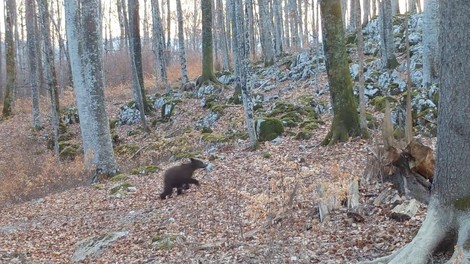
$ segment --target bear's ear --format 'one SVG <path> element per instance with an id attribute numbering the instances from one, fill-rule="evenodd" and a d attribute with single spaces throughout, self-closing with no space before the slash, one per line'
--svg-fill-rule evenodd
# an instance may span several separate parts
<path id="1" fill-rule="evenodd" d="M 193 158 L 190 158 L 191 163 L 193 163 L 197 161 Z"/>

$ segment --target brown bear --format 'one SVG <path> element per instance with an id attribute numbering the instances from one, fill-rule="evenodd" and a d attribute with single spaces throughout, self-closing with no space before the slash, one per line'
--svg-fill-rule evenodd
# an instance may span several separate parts
<path id="1" fill-rule="evenodd" d="M 165 171 L 164 176 L 164 182 L 163 180 L 164 187 L 163 191 L 160 195 L 160 199 L 165 199 L 173 194 L 173 189 L 176 188 L 178 195 L 182 194 L 183 189 L 185 190 L 189 189 L 189 184 L 194 184 L 198 186 L 200 185 L 198 180 L 192 178 L 193 173 L 196 169 L 203 168 L 207 167 L 207 164 L 197 159 L 190 158 L 191 162 L 188 164 L 180 164 L 182 165 L 172 167 Z"/>

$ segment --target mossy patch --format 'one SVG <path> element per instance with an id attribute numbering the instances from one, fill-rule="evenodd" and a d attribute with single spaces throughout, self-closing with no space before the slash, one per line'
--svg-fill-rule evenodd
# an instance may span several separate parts
<path id="1" fill-rule="evenodd" d="M 118 156 L 125 156 L 129 155 L 129 156 L 134 154 L 141 148 L 137 145 L 133 144 L 124 144 L 117 146 L 114 150 L 115 154 Z"/>
<path id="2" fill-rule="evenodd" d="M 258 135 L 258 139 L 260 142 L 273 140 L 275 138 L 281 135 L 284 131 L 284 127 L 281 120 L 280 120 L 276 118 L 262 118 L 256 120 L 256 131 Z"/>
<path id="3" fill-rule="evenodd" d="M 59 153 L 59 156 L 60 160 L 74 160 L 75 158 L 78 154 L 78 148 L 72 145 L 68 145 L 64 147 L 63 148 Z"/>
<path id="4" fill-rule="evenodd" d="M 156 245 L 158 250 L 170 250 L 174 247 L 176 240 L 177 239 L 173 236 L 157 236 L 152 238 L 151 242 Z"/>
<path id="5" fill-rule="evenodd" d="M 313 133 L 308 130 L 304 129 L 303 129 L 297 133 L 295 137 L 295 139 L 300 140 L 305 140 L 310 139 L 313 135 Z"/>
<path id="6" fill-rule="evenodd" d="M 143 166 L 133 170 L 130 173 L 134 175 L 145 175 L 159 171 L 160 169 L 159 167 L 152 165 L 146 165 L 148 166 Z"/>
<path id="7" fill-rule="evenodd" d="M 110 180 L 114 182 L 123 181 L 127 180 L 128 178 L 129 177 L 125 174 L 121 173 L 119 174 L 118 174 L 112 177 L 111 178 Z"/>
<path id="8" fill-rule="evenodd" d="M 128 191 L 130 187 L 131 188 L 134 188 L 135 186 L 129 183 L 125 182 L 124 183 L 118 184 L 113 186 L 110 190 L 110 194 L 113 195 L 118 193 L 119 192 L 124 191 Z"/>
<path id="9" fill-rule="evenodd" d="M 470 207 L 470 195 L 468 195 L 461 198 L 455 200 L 454 204 L 455 208 L 461 211 L 468 211 L 468 210 Z"/>
<path id="10" fill-rule="evenodd" d="M 227 137 L 223 135 L 212 133 L 202 133 L 202 138 L 203 140 L 208 142 L 215 143 L 228 142 L 230 139 Z"/>

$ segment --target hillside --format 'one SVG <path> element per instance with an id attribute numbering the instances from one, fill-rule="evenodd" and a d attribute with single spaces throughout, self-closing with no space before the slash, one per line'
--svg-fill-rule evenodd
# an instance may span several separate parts
<path id="1" fill-rule="evenodd" d="M 382 112 L 372 103 L 379 95 L 372 92 L 382 85 L 400 90 L 404 71 L 399 70 L 392 74 L 376 72 L 376 57 L 369 55 L 370 82 L 368 86 L 371 139 L 353 138 L 348 142 L 326 147 L 319 146 L 330 127 L 332 117 L 323 58 L 312 49 L 285 56 L 274 67 L 264 68 L 255 64 L 251 70 L 251 83 L 260 105 L 257 116 L 273 115 L 280 118 L 289 112 L 303 113 L 312 108 L 318 118 L 310 120 L 313 125 L 306 131 L 300 125 L 307 117 L 301 114 L 283 122 L 292 123 L 280 137 L 261 143 L 256 151 L 249 150 L 244 128 L 242 105 L 233 102 L 233 91 L 229 74 L 218 77 L 228 87 L 219 90 L 206 87 L 184 92 L 175 89 L 173 112 L 168 119 L 162 120 L 158 107 L 155 115 L 148 117 L 153 130 L 147 135 L 133 121 L 130 87 L 107 88 L 107 112 L 117 125 L 113 130 L 116 156 L 122 175 L 93 185 L 89 184 L 89 172 L 83 172 L 80 156 L 57 167 L 47 147 L 47 132 L 30 130 L 30 115 L 26 102 L 17 104 L 24 111 L 17 111 L 13 119 L 0 122 L 0 137 L 6 139 L 1 146 L 2 189 L 0 193 L 0 263 L 69 263 L 73 260 L 83 263 L 352 263 L 385 255 L 409 242 L 424 219 L 426 205 L 420 203 L 418 213 L 409 220 L 397 221 L 390 217 L 391 204 L 373 204 L 378 195 L 391 187 L 382 181 L 375 160 L 379 154 Z M 197 171 L 194 176 L 202 183 L 200 187 L 192 186 L 185 194 L 160 201 L 163 171 L 194 156 L 210 162 L 210 169 Z M 352 180 L 360 180 L 360 210 L 363 219 L 357 219 L 345 205 Z M 170 101 L 155 87 L 150 92 L 153 104 L 161 107 Z M 67 144 L 79 144 L 78 123 L 66 127 L 71 136 Z M 86 253 L 79 254 L 84 245 L 102 247 L 85 258 Z M 323 203 L 329 204 L 331 213 L 320 222 L 320 210 Z M 432 135 L 432 127 L 418 126 L 424 135 Z M 420 136 L 425 143 L 432 146 L 434 139 Z M 414 32 L 418 34 L 418 18 L 414 18 Z M 400 103 L 403 90 L 394 95 Z M 354 48 L 349 48 L 354 61 Z M 299 132 L 308 132 L 306 136 L 299 136 Z M 421 44 L 417 41 L 412 47 L 416 48 Z M 399 197 L 397 204 L 407 199 Z M 374 28 L 364 29 L 372 34 Z M 272 113 L 281 108 L 278 116 Z M 373 49 L 373 36 L 369 43 Z"/>

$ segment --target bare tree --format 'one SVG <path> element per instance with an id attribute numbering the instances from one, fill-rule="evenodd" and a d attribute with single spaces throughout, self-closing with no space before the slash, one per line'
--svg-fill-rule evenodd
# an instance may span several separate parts
<path id="1" fill-rule="evenodd" d="M 150 111 L 150 106 L 147 101 L 145 94 L 143 73 L 142 64 L 142 48 L 140 35 L 139 4 L 138 0 L 128 0 L 128 14 L 129 20 L 127 26 L 127 33 L 129 40 L 129 49 L 131 60 L 131 70 L 133 74 L 133 91 L 134 97 L 136 104 L 139 108 L 141 120 L 144 131 L 148 131 L 146 123 L 145 113 Z"/>
<path id="2" fill-rule="evenodd" d="M 367 125 L 366 116 L 365 105 L 366 107 L 366 101 L 364 89 L 365 82 L 364 77 L 364 47 L 362 30 L 361 19 L 361 9 L 360 0 L 352 0 L 356 2 L 355 3 L 356 12 L 355 13 L 355 17 L 357 40 L 357 49 L 359 65 L 359 89 L 358 87 L 359 95 L 359 121 L 361 132 L 363 136 L 368 137 Z"/>
<path id="3" fill-rule="evenodd" d="M 111 139 L 108 119 L 104 102 L 104 92 L 102 70 L 102 48 L 101 5 L 99 0 L 69 0 L 65 2 L 66 29 L 71 61 L 73 79 L 78 111 L 80 118 L 80 127 L 84 151 L 86 168 L 91 169 L 95 169 L 97 174 L 112 175 L 116 174 L 117 170 L 117 166 L 114 155 Z"/>
<path id="4" fill-rule="evenodd" d="M 282 30 L 283 24 L 282 26 L 281 20 L 282 16 L 281 11 L 281 0 L 273 0 L 273 17 L 275 21 L 278 21 L 278 23 L 274 23 L 274 48 L 276 56 L 281 56 L 283 53 Z"/>
<path id="5" fill-rule="evenodd" d="M 14 35 L 16 23 L 15 19 L 16 7 L 16 0 L 6 0 L 5 5 L 5 39 L 6 61 L 6 84 L 4 96 L 3 107 L 3 117 L 7 118 L 13 114 L 12 111 L 13 103 L 15 99 L 14 95 L 16 87 L 16 52 Z"/>
<path id="6" fill-rule="evenodd" d="M 381 32 L 380 30 L 381 36 L 381 51 L 382 67 L 386 69 L 393 69 L 398 66 L 398 62 L 394 53 L 395 50 L 393 36 L 393 29 L 391 11 L 391 0 L 380 0 L 380 24 Z"/>
<path id="7" fill-rule="evenodd" d="M 259 14 L 259 18 L 261 22 L 260 26 L 261 36 L 261 44 L 262 48 L 264 65 L 267 66 L 274 64 L 274 54 L 272 36 L 272 32 L 270 20 L 272 19 L 269 10 L 269 5 L 267 4 L 267 0 L 258 0 L 259 10 L 260 10 Z"/>
<path id="8" fill-rule="evenodd" d="M 384 257 L 368 263 L 403 263 L 424 264 L 433 262 L 432 257 L 433 253 L 440 244 L 452 245 L 452 241 L 456 241 L 453 247 L 453 255 L 447 263 L 468 263 L 469 250 L 468 246 L 470 225 L 469 219 L 470 209 L 469 203 L 470 191 L 470 141 L 470 124 L 469 120 L 470 96 L 468 89 L 470 81 L 470 66 L 468 62 L 470 58 L 470 32 L 468 28 L 470 21 L 468 14 L 470 7 L 470 2 L 466 0 L 457 0 L 453 1 L 440 1 L 439 6 L 439 30 L 440 70 L 439 79 L 440 95 L 439 102 L 437 151 L 436 168 L 427 215 L 421 227 L 412 241 L 389 256 Z"/>
<path id="9" fill-rule="evenodd" d="M 35 130 L 40 129 L 42 126 L 40 116 L 39 101 L 38 80 L 37 73 L 38 69 L 37 65 L 38 63 L 36 53 L 37 53 L 36 46 L 36 34 L 37 36 L 36 28 L 37 30 L 36 21 L 36 9 L 35 0 L 26 0 L 26 16 L 27 38 L 28 55 L 29 63 L 29 80 L 31 88 L 32 110 L 32 125 Z"/>
<path id="10" fill-rule="evenodd" d="M 324 52 L 326 57 L 326 66 L 331 100 L 333 107 L 334 114 L 332 126 L 329 132 L 323 141 L 321 145 L 332 145 L 339 141 L 344 141 L 348 140 L 350 136 L 357 136 L 361 135 L 360 131 L 359 118 L 357 111 L 357 106 L 353 94 L 353 84 L 349 72 L 349 68 L 347 60 L 346 48 L 343 24 L 342 20 L 340 0 L 321 0 L 320 2 L 324 48 Z"/>
<path id="11" fill-rule="evenodd" d="M 188 75 L 186 67 L 186 63 L 185 42 L 184 38 L 183 21 L 183 13 L 181 5 L 181 0 L 176 0 L 177 13 L 178 23 L 178 37 L 179 49 L 179 53 L 181 72 L 181 78 L 182 85 L 186 84 L 188 81 Z"/>
<path id="12" fill-rule="evenodd" d="M 236 85 L 241 89 L 243 105 L 244 105 L 245 121 L 247 127 L 247 131 L 250 139 L 250 144 L 253 149 L 256 147 L 257 139 L 254 124 L 253 106 L 250 88 L 247 83 L 247 70 L 249 58 L 248 49 L 244 46 L 248 44 L 247 37 L 245 17 L 243 10 L 242 0 L 233 0 L 234 8 L 234 16 L 235 18 L 233 28 L 235 36 L 234 41 L 235 54 L 238 58 L 235 65 L 236 71 L 237 81 Z"/>
<path id="13" fill-rule="evenodd" d="M 230 70 L 230 57 L 226 31 L 225 25 L 224 21 L 225 21 L 224 17 L 223 12 L 224 9 L 222 0 L 217 0 L 217 6 L 218 10 L 217 13 L 219 24 L 219 36 L 221 49 L 222 63 L 222 70 L 226 71 Z M 248 0 L 247 3 L 250 1 L 252 0 Z"/>
<path id="14" fill-rule="evenodd" d="M 436 80 L 438 71 L 437 58 L 438 51 L 437 50 L 438 42 L 437 44 L 438 35 L 439 15 L 438 17 L 439 0 L 426 0 L 424 5 L 423 28 L 423 86 L 428 87 L 432 82 Z"/>
<path id="15" fill-rule="evenodd" d="M 167 73 L 166 66 L 166 58 L 164 54 L 164 44 L 163 29 L 158 2 L 157 0 L 151 0 L 152 6 L 152 18 L 153 24 L 152 22 L 153 48 L 153 52 L 156 58 L 157 69 L 159 67 L 160 77 L 162 82 L 166 93 L 170 93 L 170 87 L 168 83 Z"/>
<path id="16" fill-rule="evenodd" d="M 211 0 L 201 0 L 202 20 L 202 56 L 203 54 L 202 62 L 202 81 L 210 80 L 216 82 L 216 79 L 214 73 L 213 61 L 212 28 L 212 5 Z"/>
<path id="17" fill-rule="evenodd" d="M 49 95 L 51 102 L 51 116 L 52 126 L 54 138 L 54 148 L 56 156 L 58 158 L 59 150 L 58 142 L 59 132 L 59 119 L 60 113 L 59 94 L 59 90 L 56 71 L 54 59 L 54 50 L 52 44 L 50 29 L 50 18 L 48 5 L 46 0 L 37 0 L 39 14 L 41 19 L 41 29 L 43 38 L 44 52 L 44 66 L 46 80 L 46 84 Z"/>

